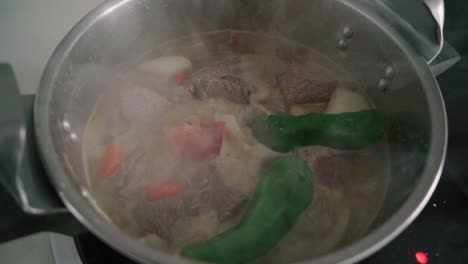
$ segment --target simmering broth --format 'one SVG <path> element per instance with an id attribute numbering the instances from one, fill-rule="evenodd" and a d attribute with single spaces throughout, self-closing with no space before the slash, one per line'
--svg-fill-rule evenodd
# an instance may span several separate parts
<path id="1" fill-rule="evenodd" d="M 178 254 L 186 247 L 206 242 L 238 225 L 248 209 L 264 171 L 279 157 L 292 154 L 306 162 L 315 176 L 313 200 L 301 214 L 292 228 L 265 254 L 258 259 L 263 263 L 283 263 L 317 257 L 358 239 L 366 233 L 379 210 L 385 194 L 388 168 L 386 144 L 383 140 L 372 146 L 354 150 L 344 150 L 318 145 L 302 146 L 286 153 L 277 152 L 259 142 L 249 126 L 249 120 L 280 114 L 299 116 L 313 113 L 336 114 L 374 109 L 372 102 L 342 67 L 310 48 L 285 40 L 246 32 L 220 31 L 171 41 L 147 54 L 122 76 L 122 84 L 99 98 L 86 127 L 83 146 L 85 157 L 88 182 L 98 205 L 111 221 L 130 235 L 155 248 Z"/>

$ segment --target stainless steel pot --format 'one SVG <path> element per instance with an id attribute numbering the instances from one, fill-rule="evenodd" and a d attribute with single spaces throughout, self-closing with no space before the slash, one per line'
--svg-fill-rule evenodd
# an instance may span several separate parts
<path id="1" fill-rule="evenodd" d="M 152 249 L 136 241 L 110 223 L 93 201 L 85 180 L 81 140 L 84 126 L 99 95 L 113 87 L 96 85 L 100 78 L 92 66 L 101 64 L 124 68 L 135 58 L 143 56 L 165 41 L 195 33 L 226 29 L 260 32 L 295 40 L 312 47 L 345 67 L 366 90 L 378 108 L 386 113 L 391 155 L 392 178 L 383 208 L 371 230 L 361 239 L 319 258 L 304 261 L 309 264 L 330 263 L 354 263 L 380 249 L 394 238 L 415 219 L 425 205 L 436 186 L 443 166 L 447 141 L 447 123 L 443 101 L 436 81 L 428 63 L 432 62 L 443 47 L 443 1 L 428 0 L 426 6 L 418 1 L 405 3 L 405 8 L 414 8 L 412 13 L 400 12 L 402 1 L 295 0 L 254 1 L 230 0 L 216 1 L 188 0 L 109 0 L 93 11 L 75 26 L 58 46 L 45 69 L 35 103 L 34 126 L 42 162 L 53 185 L 66 209 L 39 183 L 33 172 L 24 173 L 23 158 L 26 131 L 22 117 L 15 114 L 2 118 L 3 144 L 8 147 L 2 167 L 3 182 L 26 212 L 36 214 L 60 214 L 68 210 L 88 229 L 115 249 L 138 261 L 152 263 L 193 263 L 188 260 Z M 423 19 L 423 26 L 417 24 L 411 17 L 416 14 Z M 13 108 L 18 98 L 12 93 L 8 97 Z"/>

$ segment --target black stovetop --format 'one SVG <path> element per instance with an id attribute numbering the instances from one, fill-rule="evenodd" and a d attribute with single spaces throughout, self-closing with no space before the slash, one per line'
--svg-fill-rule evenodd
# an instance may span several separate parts
<path id="1" fill-rule="evenodd" d="M 428 204 L 420 215 L 406 230 L 387 246 L 361 263 L 362 264 L 468 264 L 468 157 L 467 137 L 468 133 L 468 47 L 465 43 L 468 43 L 468 3 L 454 0 L 446 0 L 447 15 L 446 20 L 446 38 L 462 55 L 462 59 L 458 64 L 438 78 L 446 105 L 449 124 L 449 142 L 446 162 L 440 183 Z M 89 233 L 74 238 L 84 264 L 113 263 L 135 263 L 111 249 L 91 234 Z"/>

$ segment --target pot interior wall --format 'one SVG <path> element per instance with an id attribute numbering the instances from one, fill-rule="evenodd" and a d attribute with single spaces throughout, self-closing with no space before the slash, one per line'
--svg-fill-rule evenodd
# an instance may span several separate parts
<path id="1" fill-rule="evenodd" d="M 116 88 L 112 83 L 102 78 L 102 66 L 110 66 L 115 69 L 131 68 L 131 63 L 151 52 L 158 45 L 172 39 L 202 32 L 226 29 L 233 29 L 259 32 L 295 40 L 312 47 L 345 67 L 373 99 L 378 109 L 384 111 L 387 116 L 392 168 L 388 185 L 388 191 L 383 208 L 374 226 L 377 227 L 395 213 L 407 199 L 418 182 L 421 172 L 424 167 L 431 137 L 430 111 L 422 82 L 403 51 L 383 30 L 368 18 L 342 1 L 318 0 L 311 1 L 305 0 L 288 1 L 284 0 L 264 1 L 213 1 L 191 0 L 167 1 L 134 1 L 123 1 L 110 11 L 95 18 L 84 33 L 78 34 L 76 41 L 63 61 L 56 76 L 54 91 L 51 98 L 51 131 L 56 149 L 64 165 L 78 188 L 85 186 L 81 142 L 84 127 L 97 98 L 109 89 Z M 352 38 L 344 38 L 343 31 L 348 26 L 353 32 Z M 63 128 L 64 121 L 70 123 L 72 134 Z M 340 39 L 347 42 L 347 49 L 339 49 Z M 393 71 L 392 75 L 384 75 L 390 66 Z M 384 80 L 387 84 L 386 90 L 381 84 Z"/>

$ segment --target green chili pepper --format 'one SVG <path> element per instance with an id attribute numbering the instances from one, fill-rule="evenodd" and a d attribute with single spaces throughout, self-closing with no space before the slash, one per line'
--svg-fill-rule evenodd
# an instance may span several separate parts
<path id="1" fill-rule="evenodd" d="M 313 113 L 299 116 L 285 115 L 271 115 L 265 120 L 258 119 L 250 123 L 253 133 L 259 142 L 276 151 L 281 152 L 287 152 L 292 150 L 297 147 L 315 145 L 322 145 L 340 149 L 344 149 L 351 150 L 363 148 L 377 143 L 383 137 L 385 128 L 383 112 L 375 110 L 365 110 L 365 111 L 336 114 L 321 114 Z"/>
<path id="2" fill-rule="evenodd" d="M 254 197 L 240 223 L 230 230 L 203 244 L 189 247 L 183 249 L 182 255 L 203 261 L 218 263 L 245 263 L 265 254 L 274 247 L 295 224 L 303 210 L 307 208 L 312 201 L 314 188 L 313 175 L 306 162 L 294 156 L 285 156 L 277 159 L 267 171 L 263 174 Z"/>

